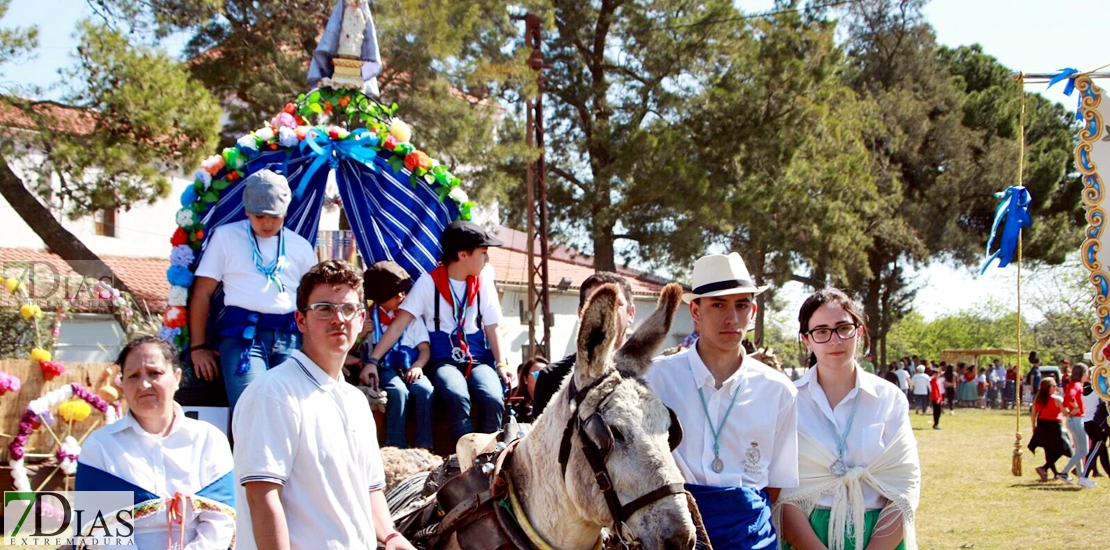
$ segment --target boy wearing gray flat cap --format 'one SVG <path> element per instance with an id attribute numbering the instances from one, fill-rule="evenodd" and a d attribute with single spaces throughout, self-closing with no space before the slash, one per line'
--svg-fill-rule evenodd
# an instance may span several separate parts
<path id="1" fill-rule="evenodd" d="M 314 250 L 307 240 L 283 226 L 291 195 L 286 177 L 269 170 L 259 170 L 243 181 L 242 203 L 248 220 L 217 227 L 208 241 L 197 269 L 189 305 L 190 355 L 198 377 L 207 381 L 223 376 L 231 410 L 246 387 L 256 376 L 285 360 L 292 351 L 300 347 L 300 335 L 294 319 L 297 291 L 302 276 L 317 263 Z M 206 334 L 211 296 L 221 282 L 223 286 L 225 309 L 215 335 Z"/>

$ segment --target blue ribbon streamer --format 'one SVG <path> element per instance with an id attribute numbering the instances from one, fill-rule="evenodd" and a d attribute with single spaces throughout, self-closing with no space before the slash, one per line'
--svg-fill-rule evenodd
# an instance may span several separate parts
<path id="1" fill-rule="evenodd" d="M 1028 209 L 1031 199 L 1031 193 L 1023 186 L 1011 186 L 1003 192 L 995 193 L 996 197 L 1002 201 L 998 206 L 986 249 L 988 256 L 979 273 L 983 274 L 995 259 L 999 260 L 998 268 L 1006 267 L 1010 262 L 1016 250 L 1021 229 L 1031 225 L 1031 219 Z M 998 250 L 991 255 L 990 251 L 1004 218 L 1005 220 Z"/>
<path id="2" fill-rule="evenodd" d="M 350 159 L 367 166 L 376 172 L 378 167 L 371 161 L 378 155 L 379 137 L 364 128 L 359 128 L 353 131 L 345 139 L 333 140 L 325 133 L 318 129 L 312 128 L 301 143 L 299 148 L 306 156 L 311 155 L 316 156 L 303 175 L 301 181 L 305 182 L 310 181 L 315 172 L 327 162 L 331 169 L 337 169 L 340 159 Z M 300 194 L 304 186 L 299 187 L 294 197 L 300 200 Z"/>
<path id="3" fill-rule="evenodd" d="M 1064 68 L 1057 74 L 1051 78 L 1046 88 L 1049 89 L 1057 83 L 1065 80 L 1067 81 L 1063 93 L 1067 96 L 1071 96 L 1075 90 L 1075 82 L 1076 78 L 1073 76 L 1080 72 L 1074 68 Z M 1082 120 L 1081 109 L 1082 97 L 1077 98 L 1076 120 Z"/>

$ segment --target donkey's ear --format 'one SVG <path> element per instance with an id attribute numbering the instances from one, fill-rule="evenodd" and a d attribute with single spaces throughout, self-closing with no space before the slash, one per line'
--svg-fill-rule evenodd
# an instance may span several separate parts
<path id="1" fill-rule="evenodd" d="M 637 376 L 643 376 L 652 363 L 652 358 L 659 350 L 669 332 L 674 316 L 680 301 L 683 290 L 682 286 L 676 283 L 669 283 L 663 290 L 658 301 L 656 309 L 624 344 L 622 348 L 618 351 L 616 361 L 618 368 Z"/>
<path id="2" fill-rule="evenodd" d="M 579 328 L 577 343 L 577 362 L 575 368 L 575 380 L 578 388 L 582 388 L 607 371 L 612 366 L 612 352 L 618 330 L 617 320 L 618 288 L 613 284 L 606 284 L 595 291 L 586 303 Z"/>

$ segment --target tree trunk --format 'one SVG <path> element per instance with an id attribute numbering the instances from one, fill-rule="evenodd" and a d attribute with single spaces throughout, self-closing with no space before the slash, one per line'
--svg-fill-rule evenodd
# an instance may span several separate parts
<path id="1" fill-rule="evenodd" d="M 117 277 L 109 266 L 105 263 L 78 238 L 62 226 L 50 210 L 39 201 L 27 188 L 23 182 L 11 169 L 6 159 L 0 154 L 0 193 L 22 218 L 44 242 L 51 251 L 59 255 L 78 274 L 100 280 L 109 280 L 114 288 L 134 295 L 123 281 Z"/>
<path id="2" fill-rule="evenodd" d="M 592 236 L 594 247 L 594 267 L 595 271 L 605 271 L 616 272 L 614 241 L 615 241 L 612 226 L 604 227 L 600 224 L 595 223 Z"/>
<path id="3" fill-rule="evenodd" d="M 885 257 L 878 243 L 868 252 L 868 258 L 871 275 L 870 279 L 866 281 L 866 287 L 864 307 L 864 313 L 868 321 L 867 329 L 871 337 L 872 347 L 884 337 L 885 333 L 883 327 L 881 306 L 883 275 L 887 267 Z M 884 352 L 876 355 L 880 357 L 879 361 L 885 361 L 885 349 Z"/>

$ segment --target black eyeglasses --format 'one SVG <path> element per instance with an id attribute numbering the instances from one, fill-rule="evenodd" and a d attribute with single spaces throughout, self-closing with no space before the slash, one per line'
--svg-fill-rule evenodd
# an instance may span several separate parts
<path id="1" fill-rule="evenodd" d="M 329 320 L 338 312 L 341 320 L 348 321 L 360 314 L 364 309 L 360 304 L 354 303 L 341 303 L 317 302 L 308 305 L 304 312 L 311 313 L 314 318 L 324 320 Z"/>
<path id="2" fill-rule="evenodd" d="M 856 336 L 860 324 L 852 324 L 847 324 L 839 325 L 834 328 L 819 328 L 811 330 L 806 333 L 813 342 L 822 344 L 830 341 L 834 332 L 836 333 L 840 340 L 846 340 Z"/>

